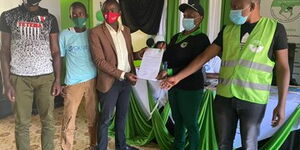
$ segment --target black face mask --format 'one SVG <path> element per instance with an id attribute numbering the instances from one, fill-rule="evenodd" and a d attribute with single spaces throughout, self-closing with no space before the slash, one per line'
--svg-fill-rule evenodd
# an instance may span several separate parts
<path id="1" fill-rule="evenodd" d="M 41 0 L 23 0 L 23 3 L 26 5 L 30 6 L 34 6 L 38 5 Z"/>

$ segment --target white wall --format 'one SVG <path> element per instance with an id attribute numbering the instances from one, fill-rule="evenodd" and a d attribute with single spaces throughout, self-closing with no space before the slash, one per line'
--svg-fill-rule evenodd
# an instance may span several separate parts
<path id="1" fill-rule="evenodd" d="M 99 23 L 96 18 L 96 12 L 100 10 L 101 10 L 100 2 L 102 4 L 103 4 L 105 0 L 93 0 L 93 17 L 94 21 L 93 19 L 94 24 L 93 22 L 94 26 L 95 26 L 99 24 Z"/>
<path id="2" fill-rule="evenodd" d="M 17 6 L 21 4 L 22 2 L 22 0 L 13 0 L 8 2 L 7 0 L 0 0 L 0 14 L 2 14 L 2 12 L 8 10 Z"/>
<path id="3" fill-rule="evenodd" d="M 9 10 L 16 7 L 22 3 L 22 0 L 15 0 L 8 2 L 6 1 L 8 0 L 0 0 L 0 14 L 2 14 L 2 12 Z M 0 37 L 0 47 L 1 45 L 1 35 Z"/>
<path id="4" fill-rule="evenodd" d="M 50 13 L 54 15 L 57 19 L 59 27 L 60 27 L 61 19 L 61 17 L 60 13 L 61 15 L 60 4 L 60 0 L 42 0 L 40 4 L 41 7 L 48 9 Z"/>
<path id="5" fill-rule="evenodd" d="M 60 0 L 42 0 L 40 4 L 40 6 L 48 9 L 50 13 L 51 13 L 56 16 L 56 17 L 58 21 L 59 26 L 60 24 Z M 11 1 L 4 0 L 0 0 L 0 13 L 1 15 L 3 11 L 9 10 L 13 8 L 17 7 L 17 6 L 22 4 L 22 0 L 9 0 Z"/>

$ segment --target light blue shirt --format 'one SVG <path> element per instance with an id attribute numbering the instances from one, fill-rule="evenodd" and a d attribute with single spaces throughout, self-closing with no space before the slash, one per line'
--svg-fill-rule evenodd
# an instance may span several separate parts
<path id="1" fill-rule="evenodd" d="M 65 84 L 67 85 L 71 85 L 87 81 L 92 79 L 96 77 L 97 73 L 97 70 L 91 58 L 90 49 L 89 51 L 88 35 L 88 31 L 87 31 L 80 33 L 75 32 L 74 28 L 70 28 L 62 31 L 59 36 L 59 41 L 61 56 L 65 57 L 66 63 L 66 71 Z"/>

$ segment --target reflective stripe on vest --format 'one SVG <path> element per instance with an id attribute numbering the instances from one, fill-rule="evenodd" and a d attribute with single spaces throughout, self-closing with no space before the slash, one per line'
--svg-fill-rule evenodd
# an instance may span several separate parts
<path id="1" fill-rule="evenodd" d="M 226 26 L 223 32 L 223 36 L 222 65 L 220 71 L 220 83 L 217 88 L 217 94 L 221 96 L 228 97 L 235 97 L 239 99 L 255 103 L 266 104 L 269 98 L 271 82 L 272 82 L 273 69 L 275 62 L 270 59 L 268 54 L 273 40 L 277 25 L 277 21 L 272 19 L 265 18 L 261 18 L 254 28 L 251 32 L 246 40 L 245 44 L 241 45 L 241 26 L 233 24 L 226 25 Z"/>
<path id="2" fill-rule="evenodd" d="M 273 68 L 274 67 L 263 64 L 252 62 L 248 60 L 232 60 L 230 61 L 222 61 L 222 62 L 221 66 L 224 67 L 234 67 L 238 65 L 239 65 L 252 69 L 254 69 L 270 73 L 272 73 L 273 69 Z"/>
<path id="3" fill-rule="evenodd" d="M 253 83 L 244 81 L 237 79 L 224 79 L 220 78 L 219 80 L 219 84 L 224 84 L 222 85 L 228 86 L 232 84 L 234 84 L 242 87 L 249 88 L 257 90 L 260 90 L 269 91 L 271 87 L 270 85 L 261 84 L 257 83 Z"/>

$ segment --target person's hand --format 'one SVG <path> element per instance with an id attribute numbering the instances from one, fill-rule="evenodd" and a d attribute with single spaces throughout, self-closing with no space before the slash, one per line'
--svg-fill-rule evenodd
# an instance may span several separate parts
<path id="1" fill-rule="evenodd" d="M 165 50 L 166 48 L 166 43 L 164 42 L 160 42 L 159 44 L 158 42 L 157 48 L 162 49 L 160 50 Z"/>
<path id="2" fill-rule="evenodd" d="M 281 106 L 277 105 L 275 109 L 273 111 L 272 123 L 272 127 L 275 127 L 282 124 L 284 122 L 285 116 L 285 108 Z"/>
<path id="3" fill-rule="evenodd" d="M 129 81 L 131 85 L 135 85 L 137 81 L 137 76 L 131 73 L 125 73 L 125 79 Z"/>
<path id="4" fill-rule="evenodd" d="M 169 77 L 161 82 L 161 87 L 162 89 L 166 89 L 169 90 L 170 89 L 177 84 L 180 80 L 175 77 L 177 76 L 171 76 L 173 77 Z"/>
<path id="5" fill-rule="evenodd" d="M 61 86 L 59 81 L 55 81 L 52 86 L 52 95 L 54 96 L 58 96 L 61 92 Z"/>
<path id="6" fill-rule="evenodd" d="M 63 97 L 67 96 L 66 95 L 66 91 L 65 93 L 66 86 L 61 86 L 61 90 L 60 95 Z"/>
<path id="7" fill-rule="evenodd" d="M 165 78 L 166 76 L 167 78 L 167 71 L 163 70 L 161 70 L 157 76 L 156 78 L 157 80 L 161 80 Z"/>
<path id="8" fill-rule="evenodd" d="M 138 52 L 138 56 L 141 60 L 143 56 L 145 52 L 145 51 L 149 48 L 145 47 L 143 48 L 139 51 Z"/>
<path id="9" fill-rule="evenodd" d="M 15 102 L 15 92 L 14 87 L 10 84 L 6 85 L 4 87 L 4 94 L 11 102 Z"/>

